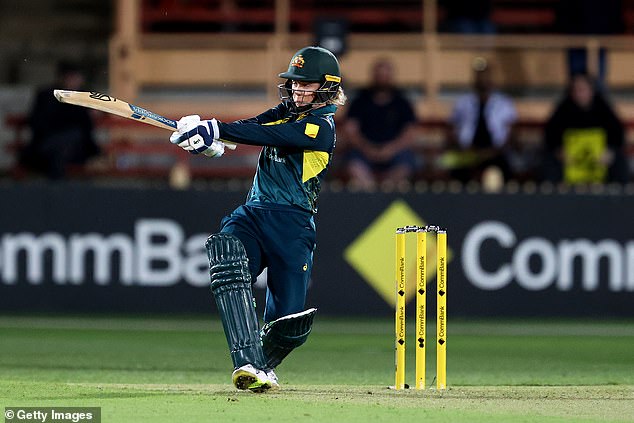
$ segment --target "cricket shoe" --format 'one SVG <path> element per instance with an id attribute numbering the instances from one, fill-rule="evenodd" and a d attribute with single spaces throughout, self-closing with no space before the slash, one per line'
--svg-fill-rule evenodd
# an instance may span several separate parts
<path id="1" fill-rule="evenodd" d="M 235 387 L 240 390 L 249 390 L 256 393 L 265 392 L 273 387 L 273 383 L 265 371 L 257 369 L 252 364 L 246 364 L 234 370 L 232 374 L 232 380 Z M 275 382 L 278 388 L 280 386 Z"/>
<path id="2" fill-rule="evenodd" d="M 277 376 L 273 369 L 269 369 L 271 370 L 266 371 L 266 374 L 269 379 L 271 383 L 271 390 L 276 390 L 280 389 L 279 381 Z"/>

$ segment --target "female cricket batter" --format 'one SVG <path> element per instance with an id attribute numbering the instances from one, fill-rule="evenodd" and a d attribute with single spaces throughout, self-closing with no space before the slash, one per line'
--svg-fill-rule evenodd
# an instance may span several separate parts
<path id="1" fill-rule="evenodd" d="M 234 367 L 232 380 L 237 389 L 262 392 L 279 386 L 274 370 L 291 351 L 304 343 L 309 335 L 316 308 L 304 310 L 307 286 L 312 268 L 315 243 L 315 225 L 313 217 L 317 210 L 317 199 L 336 144 L 334 117 L 337 107 L 345 103 L 338 61 L 332 53 L 320 47 L 304 47 L 293 56 L 286 72 L 278 75 L 287 81 L 278 86 L 282 103 L 254 118 L 227 123 L 214 119 L 201 121 L 199 116 L 186 116 L 179 120 L 177 130 L 169 140 L 191 153 L 217 157 L 224 153 L 224 141 L 263 146 L 254 180 L 245 204 L 240 206 L 222 220 L 220 232 L 210 236 L 206 243 L 210 267 L 211 288 L 222 320 Z M 260 331 L 250 287 L 264 268 L 268 268 L 264 326 Z"/>

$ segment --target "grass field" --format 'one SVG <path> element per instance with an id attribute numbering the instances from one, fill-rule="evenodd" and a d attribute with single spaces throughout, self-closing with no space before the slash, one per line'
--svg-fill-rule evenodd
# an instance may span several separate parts
<path id="1" fill-rule="evenodd" d="M 390 320 L 353 320 L 317 318 L 311 339 L 278 368 L 282 390 L 259 395 L 235 390 L 230 383 L 231 365 L 220 323 L 216 320 L 186 317 L 162 318 L 119 317 L 34 317 L 0 316 L 0 407 L 101 406 L 103 422 L 295 422 L 300 421 L 341 422 L 434 421 L 453 422 L 634 422 L 634 322 L 554 321 L 448 321 L 448 391 L 394 391 L 385 388 L 393 382 L 393 328 Z M 431 387 L 435 371 L 434 354 L 428 356 L 428 383 Z M 413 378 L 413 355 L 408 357 L 408 379 Z"/>

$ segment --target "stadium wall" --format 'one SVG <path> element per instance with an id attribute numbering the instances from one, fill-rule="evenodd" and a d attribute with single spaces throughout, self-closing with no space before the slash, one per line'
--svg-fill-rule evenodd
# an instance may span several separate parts
<path id="1" fill-rule="evenodd" d="M 317 218 L 317 249 L 307 305 L 318 307 L 323 315 L 391 315 L 393 299 L 394 233 L 396 226 L 434 224 L 448 229 L 448 310 L 451 317 L 506 316 L 606 316 L 619 317 L 634 316 L 634 231 L 630 220 L 634 210 L 634 196 L 622 195 L 541 194 L 357 193 L 328 191 L 323 193 Z M 77 184 L 13 185 L 0 188 L 3 205 L 0 217 L 0 312 L 216 313 L 208 286 L 204 241 L 209 233 L 216 231 L 221 218 L 244 200 L 244 191 L 236 191 L 99 188 Z M 429 290 L 433 290 L 434 251 L 430 249 L 428 263 L 430 275 Z M 256 297 L 262 305 L 264 276 L 257 282 Z M 410 252 L 408 262 L 413 285 L 415 258 Z M 413 298 L 413 286 L 407 293 Z"/>

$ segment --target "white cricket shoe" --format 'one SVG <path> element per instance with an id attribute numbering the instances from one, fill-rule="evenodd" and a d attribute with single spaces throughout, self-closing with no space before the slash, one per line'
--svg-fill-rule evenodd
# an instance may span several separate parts
<path id="1" fill-rule="evenodd" d="M 234 370 L 232 374 L 232 380 L 235 387 L 240 390 L 249 390 L 256 393 L 265 392 L 273 387 L 273 383 L 265 371 L 257 369 L 252 364 L 246 364 Z M 275 384 L 279 387 L 279 385 L 276 380 Z"/>
<path id="2" fill-rule="evenodd" d="M 271 370 L 266 371 L 266 374 L 269 379 L 271 383 L 271 389 L 274 390 L 280 389 L 278 378 L 276 374 L 273 369 L 269 369 Z"/>

